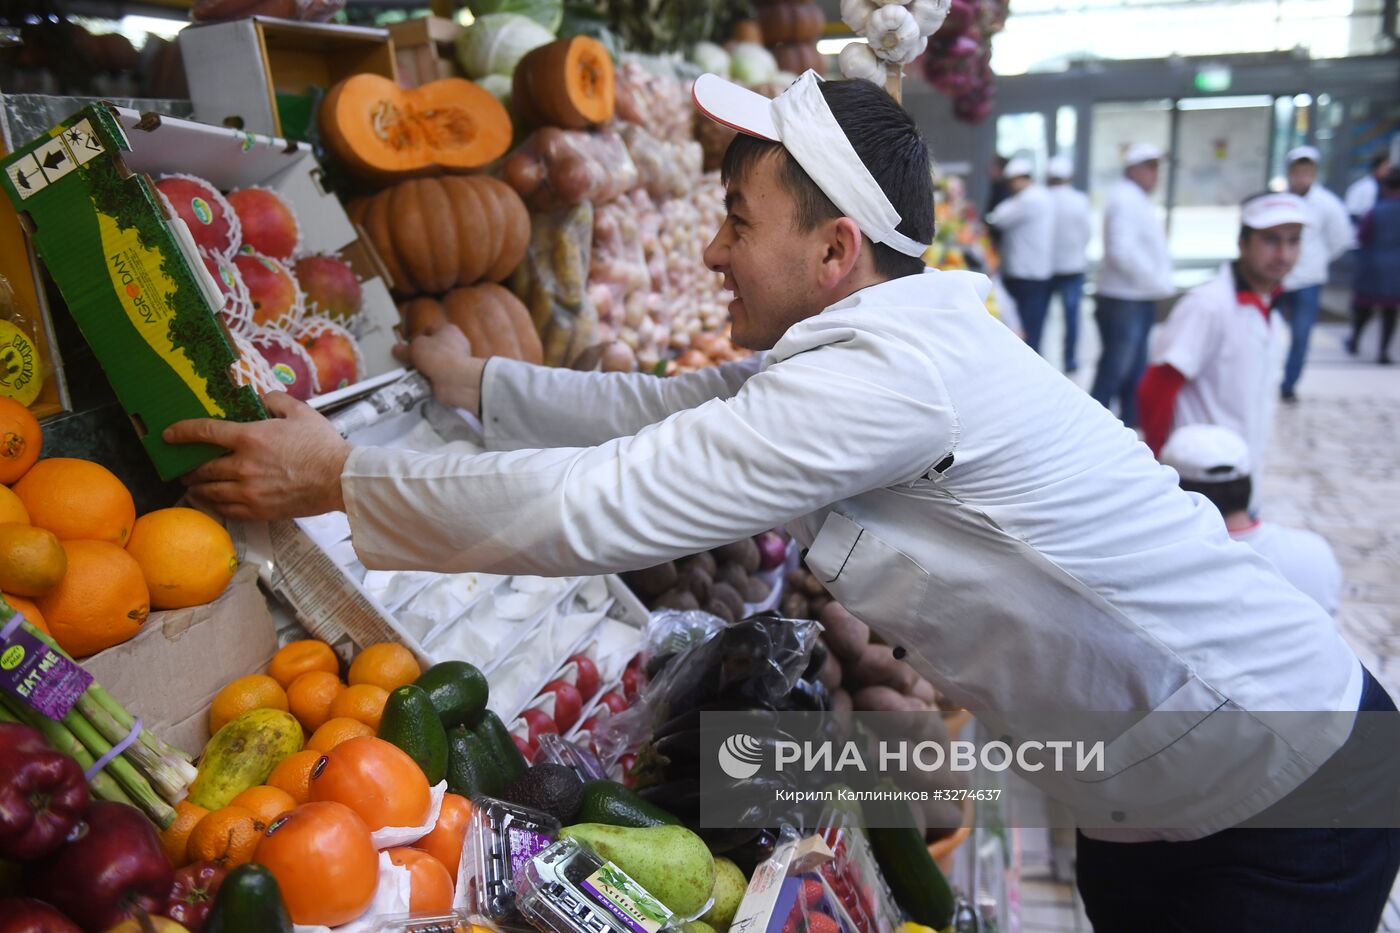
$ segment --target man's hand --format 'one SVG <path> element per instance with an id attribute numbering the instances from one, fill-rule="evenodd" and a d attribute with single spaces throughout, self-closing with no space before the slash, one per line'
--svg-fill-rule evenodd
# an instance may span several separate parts
<path id="1" fill-rule="evenodd" d="M 460 329 L 451 324 L 441 324 L 424 331 L 407 344 L 396 345 L 394 355 L 402 362 L 410 364 L 427 378 L 432 386 L 435 398 L 442 404 L 467 410 L 479 417 L 481 413 L 481 383 L 486 360 L 473 357 L 470 343 Z"/>
<path id="2" fill-rule="evenodd" d="M 274 417 L 267 421 L 240 423 L 209 419 L 184 420 L 168 427 L 162 437 L 168 443 L 207 443 L 227 448 L 231 452 L 199 467 L 182 477 L 191 494 L 231 519 L 278 520 L 344 510 L 340 476 L 352 447 L 323 416 L 283 391 L 264 394 L 263 403 Z"/>

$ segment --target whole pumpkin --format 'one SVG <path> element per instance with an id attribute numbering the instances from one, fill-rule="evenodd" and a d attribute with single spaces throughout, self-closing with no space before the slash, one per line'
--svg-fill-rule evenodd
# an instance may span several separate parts
<path id="1" fill-rule="evenodd" d="M 543 362 L 543 350 L 540 338 L 523 303 L 503 286 L 490 282 L 449 291 L 440 301 L 429 298 L 416 298 L 400 307 L 405 331 L 409 339 L 446 321 L 460 328 L 471 343 L 473 355 L 481 358 L 499 356 L 538 364 Z"/>

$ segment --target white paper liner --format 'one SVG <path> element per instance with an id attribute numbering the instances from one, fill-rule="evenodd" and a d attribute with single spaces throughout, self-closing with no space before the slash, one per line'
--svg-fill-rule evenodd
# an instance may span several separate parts
<path id="1" fill-rule="evenodd" d="M 278 192 L 270 188 L 254 185 L 236 189 L 237 191 L 258 190 L 263 191 L 272 195 L 285 206 L 292 219 L 296 229 L 296 239 L 289 257 L 276 257 L 283 259 L 294 259 L 301 254 L 303 246 L 303 239 L 300 222 L 296 215 L 295 210 L 285 197 Z M 241 238 L 241 222 L 240 218 L 240 240 Z M 235 193 L 231 190 L 230 194 Z"/>
<path id="2" fill-rule="evenodd" d="M 299 342 L 306 342 L 329 332 L 337 333 L 349 341 L 355 359 L 355 377 L 350 384 L 363 380 L 366 376 L 366 365 L 358 342 L 348 329 L 323 315 L 307 315 L 289 326 L 289 332 Z M 339 386 L 324 386 L 319 391 L 324 392 L 335 391 Z"/>
<path id="3" fill-rule="evenodd" d="M 429 833 L 436 824 L 440 814 L 443 798 L 448 787 L 444 779 L 430 789 L 430 807 L 428 817 L 421 825 L 410 827 L 385 827 L 371 833 L 371 838 L 376 848 L 380 850 L 410 845 Z"/>
<path id="4" fill-rule="evenodd" d="M 274 257 L 264 255 L 249 248 L 243 248 L 231 259 L 236 269 L 239 258 L 269 263 L 281 269 L 291 282 L 294 290 L 294 298 L 291 307 L 279 317 L 257 326 L 276 327 L 292 330 L 305 314 L 305 297 L 295 276 L 287 265 Z M 249 287 L 250 303 L 252 302 L 251 291 Z"/>
<path id="5" fill-rule="evenodd" d="M 276 346 L 295 356 L 304 363 L 311 378 L 311 383 L 307 398 L 319 394 L 320 390 L 315 364 L 305 348 L 284 331 L 269 327 L 257 327 L 247 335 L 256 352 L 259 344 Z M 290 387 L 276 376 L 276 372 L 271 363 L 267 363 L 269 369 L 281 390 L 287 391 Z"/>
<path id="6" fill-rule="evenodd" d="M 238 268 L 229 258 L 207 251 L 201 251 L 206 267 L 215 280 L 225 301 L 219 313 L 228 327 L 233 332 L 248 333 L 255 327 L 253 316 L 253 304 L 246 285 Z"/>
<path id="7" fill-rule="evenodd" d="M 311 299 L 303 286 L 302 292 L 307 295 L 305 302 L 307 313 L 322 316 L 332 320 L 337 320 L 329 311 L 321 309 L 319 305 Z M 321 252 L 295 256 L 296 261 L 312 258 L 323 258 L 335 260 L 350 269 L 350 264 L 336 254 L 328 252 Z M 345 319 L 347 326 L 357 323 L 360 319 L 364 303 L 362 293 L 360 305 L 347 315 Z M 295 276 L 295 262 L 292 270 Z M 298 276 L 298 284 L 301 284 Z M 354 270 L 351 268 L 352 275 Z"/>
<path id="8" fill-rule="evenodd" d="M 240 359 L 229 368 L 236 383 L 242 386 L 250 386 L 261 395 L 277 391 L 285 391 L 285 387 L 276 376 L 261 355 L 246 336 L 232 330 L 230 334 Z"/>
<path id="9" fill-rule="evenodd" d="M 224 250 L 209 250 L 224 258 L 229 258 L 237 252 L 241 245 L 241 221 L 231 204 L 218 188 L 207 180 L 197 176 L 181 173 L 162 175 L 159 181 L 173 178 L 195 182 L 207 187 L 210 194 L 209 198 L 224 214 L 229 225 L 230 242 Z M 178 215 L 168 197 L 157 187 L 156 192 L 173 215 Z"/>
<path id="10" fill-rule="evenodd" d="M 381 916 L 408 913 L 411 893 L 411 872 L 407 866 L 394 866 L 387 852 L 381 851 L 379 855 L 379 878 L 375 895 L 370 905 L 359 918 L 334 928 L 337 933 L 367 933 L 373 929 Z M 294 924 L 295 933 L 330 933 L 332 928 L 321 925 Z"/>

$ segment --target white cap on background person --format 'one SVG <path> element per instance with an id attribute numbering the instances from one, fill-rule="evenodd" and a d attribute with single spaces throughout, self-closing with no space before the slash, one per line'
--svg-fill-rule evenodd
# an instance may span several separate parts
<path id="1" fill-rule="evenodd" d="M 1287 224 L 1307 224 L 1307 213 L 1303 200 L 1296 195 L 1289 193 L 1269 193 L 1250 198 L 1243 203 L 1241 209 L 1241 222 L 1243 226 L 1256 230 L 1262 230 Z"/>
<path id="2" fill-rule="evenodd" d="M 1022 156 L 1017 156 L 1010 159 L 1003 170 L 1003 177 L 1009 179 L 1023 176 L 1028 177 L 1032 175 L 1033 171 L 1033 167 L 1032 163 L 1029 159 Z"/>
<path id="3" fill-rule="evenodd" d="M 1166 154 L 1160 147 L 1149 143 L 1134 143 L 1128 148 L 1124 158 L 1124 167 L 1130 167 L 1147 162 L 1162 160 Z"/>
<path id="4" fill-rule="evenodd" d="M 1191 482 L 1226 482 L 1250 476 L 1251 465 L 1248 445 L 1239 434 L 1228 428 L 1218 425 L 1195 424 L 1184 426 L 1173 431 L 1161 453 L 1161 462 L 1175 469 L 1182 479 Z"/>
<path id="5" fill-rule="evenodd" d="M 1054 179 L 1071 179 L 1074 174 L 1074 168 L 1073 161 L 1067 156 L 1061 154 L 1051 158 L 1047 165 L 1047 177 Z"/>
<path id="6" fill-rule="evenodd" d="M 1306 160 L 1316 163 L 1320 163 L 1321 159 L 1320 153 L 1318 149 L 1309 145 L 1303 145 L 1291 149 L 1286 155 L 1286 164 L 1291 165 L 1297 162 Z"/>

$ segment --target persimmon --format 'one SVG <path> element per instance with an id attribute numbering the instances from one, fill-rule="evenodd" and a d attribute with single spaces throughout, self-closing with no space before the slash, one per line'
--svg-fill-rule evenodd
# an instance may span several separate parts
<path id="1" fill-rule="evenodd" d="M 350 739 L 330 749 L 312 770 L 309 785 L 309 800 L 338 802 L 352 809 L 373 832 L 387 826 L 406 827 L 418 826 L 426 820 L 431 808 L 430 788 L 422 770 L 409 755 L 388 742 L 369 735 Z"/>
<path id="2" fill-rule="evenodd" d="M 378 856 L 365 823 L 349 807 L 333 802 L 313 802 L 298 807 L 269 825 L 254 854 L 254 861 L 272 871 L 292 919 L 296 924 L 338 926 L 362 915 L 372 902 L 378 883 Z"/>
<path id="3" fill-rule="evenodd" d="M 410 912 L 444 912 L 451 909 L 454 895 L 454 883 L 445 866 L 429 853 L 413 847 L 400 847 L 386 850 L 393 865 L 407 867 L 410 873 Z"/>
<path id="4" fill-rule="evenodd" d="M 413 845 L 436 858 L 446 867 L 454 881 L 457 877 L 467 831 L 472 812 L 472 805 L 467 798 L 456 794 L 448 793 L 444 795 L 438 819 L 432 830 Z"/>

